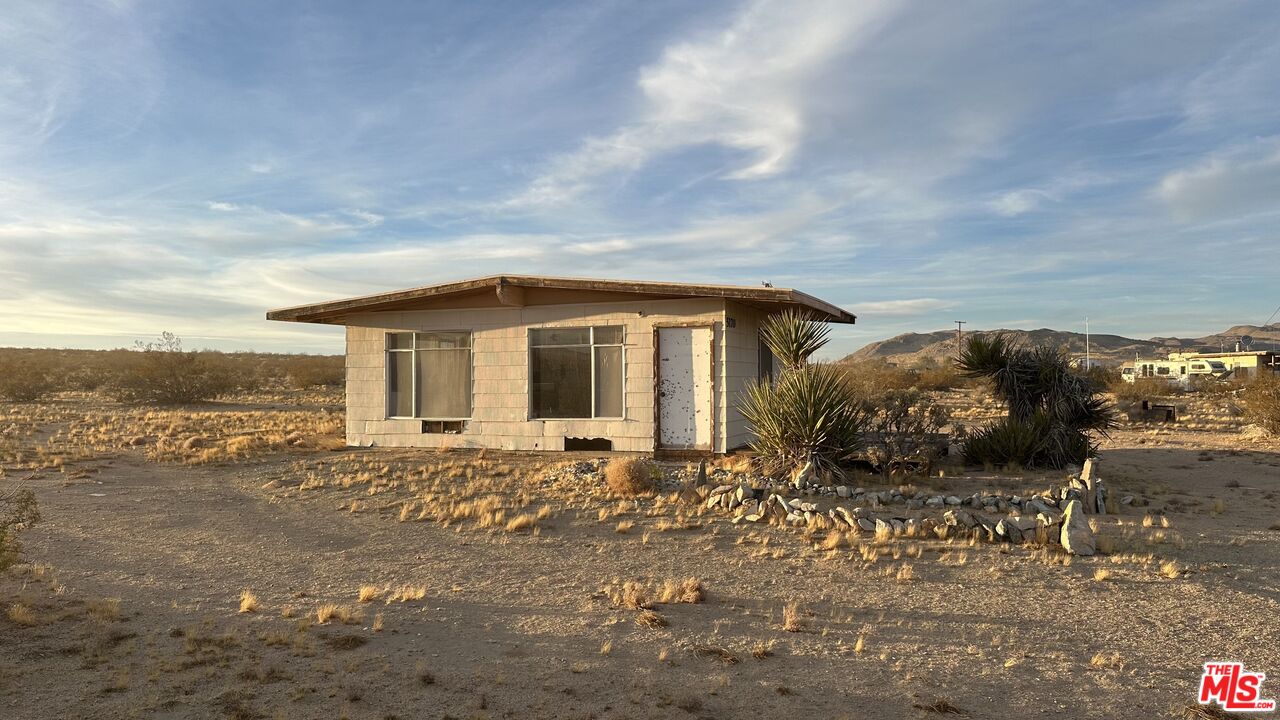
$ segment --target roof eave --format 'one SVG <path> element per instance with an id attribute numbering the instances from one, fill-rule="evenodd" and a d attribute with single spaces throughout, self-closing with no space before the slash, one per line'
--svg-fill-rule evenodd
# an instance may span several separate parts
<path id="1" fill-rule="evenodd" d="M 348 298 L 320 303 L 274 309 L 266 312 L 266 319 L 276 321 L 339 324 L 344 316 L 365 312 L 378 312 L 380 308 L 404 302 L 506 285 L 535 288 L 597 290 L 608 290 L 641 294 L 699 297 L 719 297 L 727 299 L 801 305 L 824 314 L 827 322 L 853 324 L 857 317 L 838 307 L 802 292 L 787 288 L 756 288 L 736 286 L 696 285 L 638 281 L 617 281 L 569 278 L 495 275 L 461 281 Z"/>

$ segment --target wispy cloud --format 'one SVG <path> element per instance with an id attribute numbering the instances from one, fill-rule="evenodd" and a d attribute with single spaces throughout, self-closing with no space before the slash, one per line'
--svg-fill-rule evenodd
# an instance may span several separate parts
<path id="1" fill-rule="evenodd" d="M 1192 221 L 1231 218 L 1238 220 L 1257 213 L 1272 214 L 1280 213 L 1280 138 L 1269 137 L 1215 152 L 1191 166 L 1171 172 L 1161 179 L 1156 189 L 1157 194 L 1179 220 Z"/>
<path id="2" fill-rule="evenodd" d="M 745 7 L 729 26 L 668 46 L 657 63 L 640 69 L 637 83 L 644 96 L 642 117 L 606 136 L 589 138 L 576 150 L 551 160 L 548 169 L 508 203 L 513 206 L 563 204 L 590 190 L 603 175 L 637 169 L 661 154 L 709 144 L 741 151 L 748 156 L 723 173 L 725 179 L 755 179 L 775 175 L 789 166 L 803 139 L 806 101 L 814 75 L 841 53 L 848 53 L 890 15 L 889 3 L 874 1 L 852 4 L 835 0 L 820 0 L 799 4 L 760 0 Z"/>

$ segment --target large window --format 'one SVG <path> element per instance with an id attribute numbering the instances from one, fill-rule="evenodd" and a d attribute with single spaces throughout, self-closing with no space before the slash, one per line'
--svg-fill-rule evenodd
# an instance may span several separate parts
<path id="1" fill-rule="evenodd" d="M 599 326 L 584 328 L 557 328 L 531 329 L 529 337 L 531 390 L 530 395 L 531 417 L 539 418 L 619 418 L 624 416 L 623 326 Z"/>
<path id="2" fill-rule="evenodd" d="M 467 332 L 429 332 L 425 333 L 387 333 L 387 365 L 386 369 L 388 416 L 402 418 L 445 419 L 468 419 L 471 414 L 472 381 L 471 334 Z"/>

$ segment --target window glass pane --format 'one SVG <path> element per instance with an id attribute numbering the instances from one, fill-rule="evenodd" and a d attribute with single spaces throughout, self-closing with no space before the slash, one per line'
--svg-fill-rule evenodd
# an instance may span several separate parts
<path id="1" fill-rule="evenodd" d="M 408 349 L 412 348 L 413 333 L 387 333 L 387 349 Z"/>
<path id="2" fill-rule="evenodd" d="M 619 346 L 595 347 L 596 407 L 596 417 L 623 417 L 623 365 L 622 361 L 623 349 Z"/>
<path id="3" fill-rule="evenodd" d="M 429 418 L 470 418 L 471 402 L 471 354 L 468 349 L 419 351 L 415 353 L 418 376 L 418 417 Z"/>
<path id="4" fill-rule="evenodd" d="M 623 343 L 623 326 L 601 326 L 594 328 L 594 343 L 598 345 L 603 344 L 610 344 L 619 345 Z"/>
<path id="5" fill-rule="evenodd" d="M 530 330 L 530 344 L 537 346 L 566 345 L 585 345 L 590 343 L 589 328 L 542 328 Z"/>
<path id="6" fill-rule="evenodd" d="M 758 369 L 757 380 L 773 380 L 773 356 L 769 348 L 763 341 L 763 339 L 758 338 Z"/>
<path id="7" fill-rule="evenodd" d="M 467 332 L 435 332 L 431 333 L 417 333 L 417 349 L 453 349 L 470 347 L 470 340 L 471 334 Z"/>
<path id="8" fill-rule="evenodd" d="M 587 347 L 547 347 L 531 349 L 531 408 L 534 418 L 591 418 L 591 349 Z"/>
<path id="9" fill-rule="evenodd" d="M 412 376 L 413 368 L 412 363 L 413 353 L 389 352 L 387 356 L 386 378 L 388 397 L 388 411 L 391 416 L 402 417 L 413 417 L 413 393 Z"/>

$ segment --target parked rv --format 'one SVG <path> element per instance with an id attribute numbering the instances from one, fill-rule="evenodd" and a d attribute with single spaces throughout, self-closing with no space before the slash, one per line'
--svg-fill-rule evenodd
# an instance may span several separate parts
<path id="1" fill-rule="evenodd" d="M 1180 384 L 1186 388 L 1194 378 L 1211 378 L 1221 380 L 1229 376 L 1232 372 L 1223 362 L 1215 360 L 1193 359 L 1161 360 L 1140 360 L 1124 362 L 1121 371 L 1121 378 L 1127 382 L 1134 382 L 1139 378 L 1151 378 Z"/>

